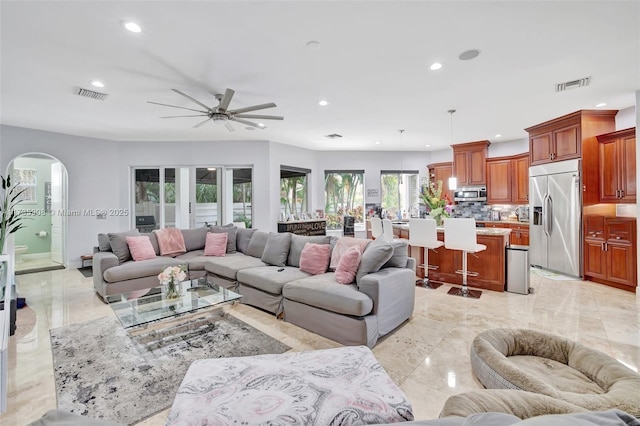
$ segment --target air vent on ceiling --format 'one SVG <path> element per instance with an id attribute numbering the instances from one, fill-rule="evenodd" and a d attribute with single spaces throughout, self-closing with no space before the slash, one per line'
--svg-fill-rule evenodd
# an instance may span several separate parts
<path id="1" fill-rule="evenodd" d="M 333 133 L 335 134 L 331 134 L 324 136 L 327 138 L 331 139 L 335 139 L 342 138 L 343 136 L 339 134 Z"/>
<path id="2" fill-rule="evenodd" d="M 586 87 L 590 84 L 591 76 L 583 78 L 556 84 L 556 92 L 559 92 L 582 87 Z"/>
<path id="3" fill-rule="evenodd" d="M 87 97 L 93 99 L 104 101 L 107 98 L 108 94 L 106 94 L 89 90 L 78 87 L 77 88 L 75 95 L 76 94 L 80 96 Z"/>

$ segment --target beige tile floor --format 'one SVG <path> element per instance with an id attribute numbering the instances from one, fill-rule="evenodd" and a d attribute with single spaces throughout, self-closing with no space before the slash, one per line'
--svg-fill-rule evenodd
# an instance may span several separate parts
<path id="1" fill-rule="evenodd" d="M 581 342 L 610 354 L 636 371 L 640 368 L 640 298 L 632 293 L 587 282 L 575 281 L 555 281 L 531 274 L 531 285 L 536 292 L 527 296 L 509 293 L 484 292 L 480 300 L 470 300 L 447 295 L 448 285 L 435 290 L 416 288 L 416 306 L 411 320 L 379 343 L 373 351 L 382 365 L 411 401 L 417 419 L 436 418 L 448 396 L 481 387 L 471 374 L 469 359 L 470 342 L 478 332 L 495 327 L 524 327 L 556 333 Z M 94 295 L 91 278 L 85 278 L 76 270 L 60 270 L 18 276 L 19 294 L 27 298 L 28 307 L 18 311 L 18 332 L 10 340 L 8 412 L 0 417 L 1 425 L 22 425 L 38 418 L 46 411 L 56 407 L 56 400 L 49 335 L 50 329 L 101 317 L 113 315 L 112 310 Z M 297 350 L 308 350 L 335 347 L 340 345 L 248 306 L 237 305 L 228 312 Z M 148 425 L 162 425 L 168 414 L 167 410 L 139 424 Z"/>

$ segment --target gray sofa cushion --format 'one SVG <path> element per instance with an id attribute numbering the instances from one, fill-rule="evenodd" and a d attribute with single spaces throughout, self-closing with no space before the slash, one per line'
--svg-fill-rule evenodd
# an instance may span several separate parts
<path id="1" fill-rule="evenodd" d="M 186 262 L 169 257 L 158 257 L 158 258 L 140 261 L 130 261 L 108 269 L 103 274 L 104 281 L 110 283 L 129 280 L 139 278 L 145 278 L 160 274 L 166 267 L 184 265 Z M 160 285 L 159 280 L 157 285 Z"/>
<path id="2" fill-rule="evenodd" d="M 186 252 L 197 250 L 204 249 L 206 240 L 206 235 L 208 231 L 208 227 L 200 227 L 202 228 L 186 229 L 181 229 L 181 230 L 185 244 Z"/>
<path id="3" fill-rule="evenodd" d="M 246 253 L 248 249 L 250 241 L 252 236 L 256 229 L 237 228 L 236 237 L 236 247 L 238 251 L 242 253 Z"/>
<path id="4" fill-rule="evenodd" d="M 189 251 L 186 253 L 176 256 L 175 259 L 183 261 L 184 263 L 188 263 L 188 267 L 189 271 L 200 271 L 204 270 L 204 265 L 210 258 L 210 256 L 204 256 L 204 250 L 195 250 L 193 251 Z"/>
<path id="5" fill-rule="evenodd" d="M 132 260 L 132 258 L 127 244 L 126 237 L 129 236 L 138 236 L 139 232 L 136 228 L 125 232 L 117 233 L 108 233 L 109 242 L 111 246 L 111 250 L 117 257 L 120 264 L 124 262 Z"/>
<path id="6" fill-rule="evenodd" d="M 99 233 L 98 236 L 98 245 L 99 251 L 104 252 L 110 252 L 112 251 L 111 246 L 108 235 L 103 233 Z"/>
<path id="7" fill-rule="evenodd" d="M 291 267 L 265 266 L 263 267 L 245 269 L 238 272 L 237 277 L 238 281 L 244 284 L 271 294 L 281 294 L 283 285 L 289 282 L 310 276 L 310 274 L 303 272 L 298 268 Z M 284 269 L 281 271 L 277 270 Z"/>
<path id="8" fill-rule="evenodd" d="M 228 235 L 227 242 L 227 246 L 226 253 L 236 253 L 236 237 L 237 227 L 230 225 L 223 226 L 209 226 L 209 232 L 220 233 L 227 233 Z"/>
<path id="9" fill-rule="evenodd" d="M 376 239 L 367 246 L 362 256 L 361 262 L 356 275 L 356 282 L 360 285 L 360 280 L 367 274 L 376 272 L 381 269 L 384 264 L 393 256 L 393 248 L 391 244 L 380 239 Z"/>
<path id="10" fill-rule="evenodd" d="M 266 263 L 276 266 L 285 266 L 289 252 L 291 241 L 291 233 L 275 233 L 271 232 L 268 237 L 261 259 Z"/>
<path id="11" fill-rule="evenodd" d="M 329 244 L 331 240 L 331 236 L 302 236 L 293 234 L 291 237 L 291 241 L 287 263 L 289 266 L 299 267 L 300 258 L 302 250 L 307 242 L 318 244 Z"/>
<path id="12" fill-rule="evenodd" d="M 257 258 L 240 253 L 233 253 L 220 257 L 209 256 L 204 265 L 206 271 L 219 276 L 234 280 L 236 280 L 238 271 L 248 268 L 267 266 L 260 258 Z"/>
<path id="13" fill-rule="evenodd" d="M 365 294 L 359 291 L 355 285 L 348 285 L 340 284 L 335 281 L 335 273 L 330 272 L 286 283 L 282 291 L 285 298 L 336 313 L 355 316 L 364 316 L 370 313 L 373 308 L 373 301 Z"/>
<path id="14" fill-rule="evenodd" d="M 393 247 L 393 252 L 392 256 L 381 268 L 393 267 L 404 268 L 407 266 L 407 261 L 409 253 L 409 247 L 408 240 L 404 239 L 397 239 L 392 242 L 388 243 Z"/>
<path id="15" fill-rule="evenodd" d="M 254 257 L 261 258 L 268 239 L 269 234 L 268 232 L 256 230 L 253 234 L 249 243 L 247 250 L 245 254 L 249 255 Z"/>

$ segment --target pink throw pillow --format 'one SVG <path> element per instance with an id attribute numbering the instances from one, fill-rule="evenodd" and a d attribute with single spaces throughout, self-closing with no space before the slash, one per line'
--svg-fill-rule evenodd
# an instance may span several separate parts
<path id="1" fill-rule="evenodd" d="M 330 256 L 330 246 L 327 244 L 306 243 L 301 253 L 299 267 L 301 271 L 314 275 L 322 274 L 326 272 L 329 264 Z"/>
<path id="2" fill-rule="evenodd" d="M 206 238 L 204 253 L 205 256 L 225 256 L 226 252 L 228 233 L 216 233 L 208 232 Z"/>
<path id="3" fill-rule="evenodd" d="M 153 232 L 157 238 L 161 256 L 175 256 L 186 253 L 186 248 L 183 235 L 181 230 L 177 228 L 163 228 L 165 229 L 154 230 Z"/>
<path id="4" fill-rule="evenodd" d="M 151 259 L 155 259 L 156 257 L 155 251 L 148 236 L 127 236 L 126 240 L 129 250 L 134 261 L 138 261 Z"/>
<path id="5" fill-rule="evenodd" d="M 340 260 L 335 273 L 336 281 L 341 284 L 350 284 L 354 282 L 359 265 L 360 264 L 362 255 L 359 248 L 354 246 L 345 251 Z"/>

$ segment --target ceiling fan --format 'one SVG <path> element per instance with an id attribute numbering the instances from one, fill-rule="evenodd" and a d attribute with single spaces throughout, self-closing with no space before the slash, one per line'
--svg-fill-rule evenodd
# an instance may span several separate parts
<path id="1" fill-rule="evenodd" d="M 227 129 L 231 132 L 235 130 L 228 121 L 234 121 L 245 125 L 263 129 L 265 127 L 262 123 L 257 124 L 244 119 L 255 119 L 284 120 L 282 116 L 265 115 L 247 114 L 249 112 L 276 107 L 277 106 L 274 102 L 230 110 L 228 108 L 235 93 L 234 90 L 227 88 L 224 94 L 216 94 L 215 98 L 219 101 L 219 105 L 210 107 L 177 89 L 170 89 L 188 99 L 204 109 L 203 110 L 149 101 L 148 103 L 199 112 L 200 114 L 189 115 L 167 116 L 160 118 L 197 117 L 206 117 L 208 118 L 192 127 L 196 128 L 201 126 L 209 121 L 217 121 L 224 122 Z"/>

